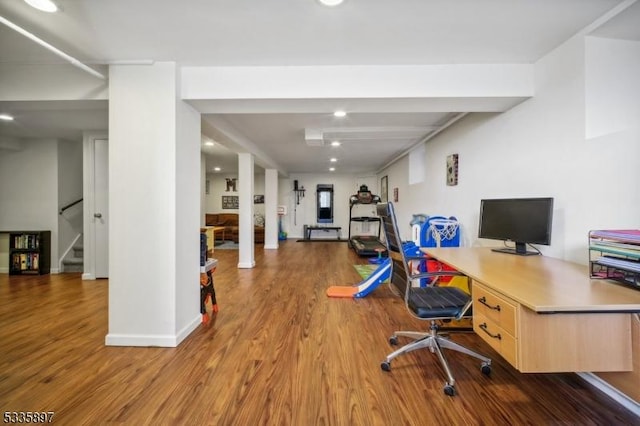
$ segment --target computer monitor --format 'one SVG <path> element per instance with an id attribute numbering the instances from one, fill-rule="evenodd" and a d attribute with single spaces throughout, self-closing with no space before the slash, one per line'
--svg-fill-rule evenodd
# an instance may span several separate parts
<path id="1" fill-rule="evenodd" d="M 478 238 L 483 238 L 515 242 L 515 248 L 506 248 L 494 249 L 494 251 L 520 255 L 534 255 L 540 253 L 526 250 L 526 244 L 535 244 L 550 245 L 553 213 L 553 198 L 511 198 L 509 199 L 485 199 L 481 200 Z"/>

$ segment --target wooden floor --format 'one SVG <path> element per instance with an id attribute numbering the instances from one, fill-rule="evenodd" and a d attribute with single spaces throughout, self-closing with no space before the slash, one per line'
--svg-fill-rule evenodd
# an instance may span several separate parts
<path id="1" fill-rule="evenodd" d="M 138 348 L 106 347 L 108 281 L 80 281 L 80 273 L 37 277 L 0 276 L 0 408 L 4 411 L 55 411 L 54 423 L 74 425 L 113 423 L 134 424 L 277 425 L 638 425 L 639 419 L 573 374 L 518 374 L 473 333 L 455 334 L 452 338 L 494 358 L 491 377 L 484 377 L 476 360 L 454 352 L 448 355 L 456 379 L 457 397 L 443 395 L 444 374 L 435 356 L 427 351 L 418 351 L 394 360 L 392 372 L 382 372 L 379 365 L 391 348 L 387 337 L 396 329 L 423 329 L 426 324 L 410 318 L 401 301 L 385 285 L 363 299 L 328 299 L 324 292 L 329 285 L 349 285 L 360 280 L 352 265 L 363 262 L 344 243 L 320 242 L 302 244 L 291 241 L 281 243 L 279 251 L 256 249 L 256 269 L 237 270 L 237 250 L 216 250 L 219 266 L 214 279 L 220 310 L 212 324 L 199 327 L 177 348 Z"/>

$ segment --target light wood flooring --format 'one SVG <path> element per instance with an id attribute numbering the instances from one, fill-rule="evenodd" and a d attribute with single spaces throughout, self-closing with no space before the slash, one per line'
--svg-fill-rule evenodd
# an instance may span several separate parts
<path id="1" fill-rule="evenodd" d="M 237 250 L 216 250 L 219 266 L 214 276 L 220 310 L 213 322 L 197 329 L 178 348 L 146 348 L 106 347 L 108 280 L 81 281 L 80 274 L 23 277 L 0 274 L 0 408 L 4 411 L 55 411 L 54 423 L 73 425 L 118 424 L 262 425 L 639 425 L 640 419 L 573 374 L 519 374 L 473 333 L 455 334 L 452 338 L 493 358 L 492 376 L 483 376 L 478 360 L 454 352 L 447 355 L 456 380 L 457 396 L 449 397 L 442 392 L 445 376 L 434 354 L 420 350 L 394 360 L 391 372 L 382 372 L 379 364 L 392 349 L 387 339 L 394 330 L 424 329 L 428 324 L 411 318 L 400 300 L 385 284 L 364 299 L 329 299 L 324 292 L 329 285 L 350 285 L 360 280 L 352 264 L 365 262 L 343 243 L 286 241 L 280 243 L 280 249 L 265 251 L 256 246 L 256 268 L 248 270 L 237 270 Z"/>

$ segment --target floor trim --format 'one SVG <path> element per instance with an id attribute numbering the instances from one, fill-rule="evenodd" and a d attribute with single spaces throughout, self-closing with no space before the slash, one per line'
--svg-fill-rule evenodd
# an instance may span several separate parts
<path id="1" fill-rule="evenodd" d="M 594 374 L 592 373 L 576 373 L 580 377 L 616 401 L 637 416 L 640 417 L 640 404 L 629 397 Z"/>

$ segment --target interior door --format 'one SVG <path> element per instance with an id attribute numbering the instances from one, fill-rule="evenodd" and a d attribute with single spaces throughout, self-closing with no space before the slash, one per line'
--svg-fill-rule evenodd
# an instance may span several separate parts
<path id="1" fill-rule="evenodd" d="M 105 139 L 96 139 L 94 142 L 94 215 L 93 219 L 95 240 L 95 278 L 108 278 L 108 223 L 108 141 Z"/>

